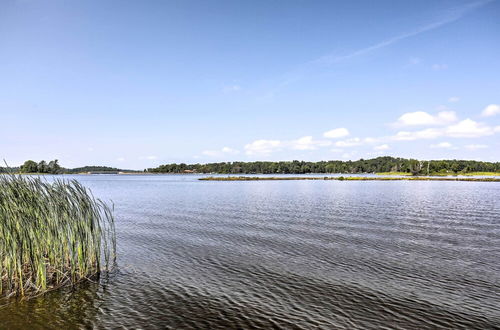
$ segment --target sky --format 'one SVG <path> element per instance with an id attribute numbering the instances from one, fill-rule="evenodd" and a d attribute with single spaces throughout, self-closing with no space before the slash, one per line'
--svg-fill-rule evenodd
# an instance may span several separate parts
<path id="1" fill-rule="evenodd" d="M 29 158 L 35 161 L 57 159 L 63 167 L 102 165 L 130 169 L 143 169 L 173 162 L 202 163 L 221 161 L 288 160 L 353 160 L 387 155 L 421 159 L 468 159 L 500 162 L 500 0 L 483 1 L 447 0 L 417 1 L 268 1 L 74 1 L 2 0 L 0 6 L 0 156 L 10 165 L 19 165 Z"/>

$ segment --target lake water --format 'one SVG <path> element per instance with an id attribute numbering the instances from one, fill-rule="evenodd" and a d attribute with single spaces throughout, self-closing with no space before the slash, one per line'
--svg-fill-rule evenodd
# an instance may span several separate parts
<path id="1" fill-rule="evenodd" d="M 500 184 L 491 182 L 373 181 L 247 181 L 221 182 L 198 181 L 196 175 L 94 175 L 90 176 L 74 176 L 102 199 L 114 201 L 118 244 L 118 271 L 100 284 L 85 283 L 75 290 L 65 289 L 26 301 L 14 302 L 0 308 L 0 328 L 114 328 L 267 329 L 271 328 L 302 329 L 383 329 L 468 328 L 488 329 L 500 327 Z"/>

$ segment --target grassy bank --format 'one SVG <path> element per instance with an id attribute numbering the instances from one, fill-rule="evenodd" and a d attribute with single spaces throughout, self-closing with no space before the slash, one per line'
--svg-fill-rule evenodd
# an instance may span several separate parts
<path id="1" fill-rule="evenodd" d="M 500 176 L 500 172 L 470 172 L 466 173 L 444 172 L 432 172 L 428 174 L 430 175 L 428 176 L 442 176 L 440 177 L 447 176 Z M 412 176 L 412 174 L 407 172 L 379 172 L 381 173 L 376 173 L 377 175 L 388 176 Z M 426 176 L 426 174 L 421 174 L 422 176 Z"/>
<path id="2" fill-rule="evenodd" d="M 49 183 L 42 179 L 26 176 L 2 175 L 0 181 L 0 296 L 30 296 L 65 285 L 96 277 L 103 271 L 108 271 L 115 262 L 115 242 L 114 221 L 111 210 L 106 204 L 92 196 L 91 192 L 76 181 L 57 180 L 53 183 Z"/>
<path id="3" fill-rule="evenodd" d="M 320 180 L 351 181 L 460 181 L 483 182 L 500 182 L 500 179 L 494 178 L 447 178 L 441 177 L 437 178 L 412 176 L 398 177 L 366 177 L 358 176 L 342 177 L 344 176 L 336 177 L 250 177 L 240 176 L 238 177 L 209 177 L 199 178 L 199 180 L 206 181 L 271 181 L 275 180 L 278 181 L 301 180 Z"/>
<path id="4" fill-rule="evenodd" d="M 500 172 L 470 172 L 468 173 L 460 174 L 458 175 L 469 176 L 500 176 Z"/>

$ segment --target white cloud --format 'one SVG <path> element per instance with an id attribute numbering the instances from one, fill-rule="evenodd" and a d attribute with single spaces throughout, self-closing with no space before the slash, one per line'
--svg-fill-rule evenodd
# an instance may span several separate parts
<path id="1" fill-rule="evenodd" d="M 228 147 L 224 147 L 220 150 L 206 150 L 201 153 L 206 156 L 213 157 L 230 154 L 234 155 L 239 153 L 239 151 Z"/>
<path id="2" fill-rule="evenodd" d="M 335 128 L 337 129 L 333 129 L 324 133 L 323 136 L 327 138 L 332 138 L 332 139 L 336 138 L 340 138 L 348 136 L 350 134 L 348 130 L 349 129 L 343 128 Z"/>
<path id="3" fill-rule="evenodd" d="M 389 146 L 388 144 L 384 144 L 382 145 L 376 146 L 372 149 L 379 151 L 387 150 L 391 148 Z"/>
<path id="4" fill-rule="evenodd" d="M 337 141 L 335 144 L 336 147 L 347 147 L 358 146 L 362 144 L 362 140 L 361 139 L 356 137 L 357 138 L 353 138 L 341 141 Z"/>
<path id="5" fill-rule="evenodd" d="M 380 142 L 380 138 L 376 138 L 368 137 L 366 138 L 364 138 L 363 141 L 364 142 L 368 144 L 370 144 Z"/>
<path id="6" fill-rule="evenodd" d="M 406 113 L 399 117 L 395 125 L 400 127 L 403 126 L 411 126 L 434 125 L 445 125 L 453 122 L 457 120 L 456 113 L 453 111 L 441 111 L 436 115 L 432 115 L 426 112 L 422 111 L 412 112 Z"/>
<path id="7" fill-rule="evenodd" d="M 455 96 L 451 97 L 448 99 L 448 102 L 452 103 L 459 102 L 460 100 L 460 98 Z"/>
<path id="8" fill-rule="evenodd" d="M 500 126 L 494 127 L 494 128 L 484 124 L 476 122 L 470 119 L 465 119 L 455 124 L 442 128 L 429 128 L 417 131 L 401 131 L 392 136 L 380 139 L 378 140 L 401 141 L 410 141 L 424 139 L 433 139 L 441 137 L 464 138 L 474 138 L 492 135 L 496 133 L 500 133 Z"/>
<path id="9" fill-rule="evenodd" d="M 156 160 L 157 158 L 157 156 L 151 155 L 149 156 L 147 156 L 146 159 L 151 160 Z"/>
<path id="10" fill-rule="evenodd" d="M 202 151 L 202 153 L 203 155 L 213 157 L 219 155 L 219 152 L 215 150 L 204 150 L 206 151 Z"/>
<path id="11" fill-rule="evenodd" d="M 350 152 L 342 154 L 342 156 L 341 157 L 345 159 L 352 159 L 353 156 L 357 154 L 357 152 L 355 151 L 351 151 L 353 152 Z"/>
<path id="12" fill-rule="evenodd" d="M 120 157 L 115 160 L 122 162 L 126 160 L 125 159 L 124 157 Z"/>
<path id="13" fill-rule="evenodd" d="M 488 146 L 483 144 L 469 144 L 464 146 L 466 147 L 464 148 L 471 150 L 485 149 L 489 147 Z"/>
<path id="14" fill-rule="evenodd" d="M 483 117 L 487 117 L 494 116 L 500 114 L 500 106 L 496 104 L 490 104 L 482 111 L 481 116 Z"/>
<path id="15" fill-rule="evenodd" d="M 443 142 L 439 143 L 430 145 L 430 148 L 452 148 L 452 144 L 448 142 Z"/>
<path id="16" fill-rule="evenodd" d="M 257 154 L 268 154 L 272 152 L 280 149 L 283 145 L 282 141 L 276 140 L 268 140 L 260 139 L 248 144 L 244 147 L 246 154 L 250 155 Z"/>
<path id="17" fill-rule="evenodd" d="M 472 138 L 486 136 L 494 134 L 495 130 L 489 126 L 474 121 L 470 119 L 465 119 L 454 125 L 447 127 L 445 131 L 445 135 L 452 137 L 459 137 Z"/>
<path id="18" fill-rule="evenodd" d="M 289 143 L 291 148 L 297 150 L 314 150 L 318 148 L 319 147 L 331 145 L 331 142 L 327 141 L 324 141 L 314 140 L 312 136 L 304 136 L 304 137 L 294 140 Z"/>
<path id="19" fill-rule="evenodd" d="M 230 154 L 238 154 L 239 152 L 240 151 L 227 147 L 223 147 L 222 150 L 223 153 Z"/>
<path id="20" fill-rule="evenodd" d="M 432 64 L 432 69 L 436 71 L 445 70 L 449 67 L 448 66 L 447 64 L 434 64 L 433 66 Z"/>
<path id="21" fill-rule="evenodd" d="M 423 130 L 410 132 L 406 131 L 402 131 L 398 132 L 395 136 L 390 137 L 391 140 L 404 141 L 408 141 L 420 139 L 431 139 L 436 138 L 443 135 L 443 134 L 442 130 L 437 129 L 433 128 L 429 128 Z"/>

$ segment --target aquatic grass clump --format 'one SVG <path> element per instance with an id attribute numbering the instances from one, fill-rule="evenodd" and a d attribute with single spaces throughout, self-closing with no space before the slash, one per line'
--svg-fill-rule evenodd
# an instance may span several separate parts
<path id="1" fill-rule="evenodd" d="M 0 175 L 0 296 L 30 296 L 68 284 L 74 284 L 83 280 L 98 277 L 100 273 L 109 271 L 115 264 L 116 241 L 112 209 L 99 199 L 94 198 L 90 191 L 75 180 L 56 180 L 51 183 L 36 177 L 9 175 Z"/>

